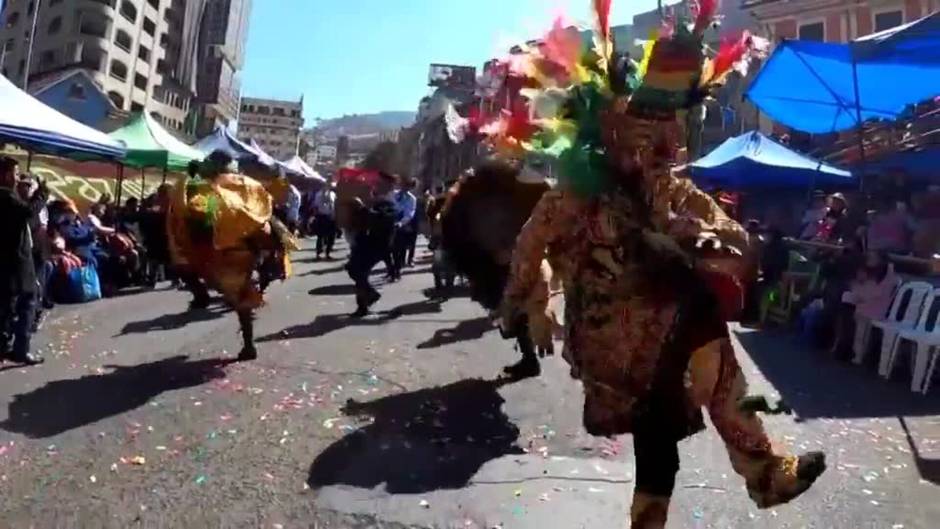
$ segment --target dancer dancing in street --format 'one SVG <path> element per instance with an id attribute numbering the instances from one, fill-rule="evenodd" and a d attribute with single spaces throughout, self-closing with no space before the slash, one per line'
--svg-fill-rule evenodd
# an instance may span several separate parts
<path id="1" fill-rule="evenodd" d="M 484 130 L 495 131 L 496 143 L 557 156 L 562 171 L 560 187 L 543 195 L 518 239 L 502 310 L 505 321 L 516 318 L 539 279 L 542 262 L 548 254 L 563 282 L 566 307 L 565 357 L 584 389 L 583 423 L 589 433 L 604 436 L 633 433 L 637 473 L 630 528 L 664 528 L 679 466 L 677 442 L 704 429 L 701 407 L 705 407 L 724 442 L 734 470 L 744 478 L 750 496 L 761 509 L 787 502 L 805 492 L 826 468 L 823 453 L 792 456 L 774 447 L 746 397 L 747 385 L 729 339 L 726 322 L 740 307 L 740 255 L 748 245 L 747 234 L 676 167 L 686 142 L 685 118 L 724 78 L 733 65 L 740 65 L 755 48 L 755 40 L 747 34 L 721 48 L 713 60 L 703 58 L 702 33 L 712 24 L 714 4 L 702 4 L 693 23 L 676 22 L 646 48 L 647 57 L 638 65 L 616 60 L 608 19 L 610 1 L 595 1 L 599 24 L 594 51 L 584 52 L 579 34 L 559 25 L 538 45 L 528 49 L 526 57 L 515 57 L 516 71 L 528 77 L 530 106 L 525 115 L 506 115 Z"/>
<path id="2" fill-rule="evenodd" d="M 257 353 L 254 343 L 253 321 L 254 311 L 263 304 L 263 292 L 273 279 L 285 279 L 290 271 L 289 251 L 297 248 L 296 242 L 286 227 L 273 217 L 273 203 L 271 195 L 259 182 L 237 173 L 231 157 L 222 151 L 214 151 L 203 163 L 199 172 L 202 178 L 190 178 L 176 186 L 168 211 L 168 230 L 171 254 L 175 265 L 205 281 L 208 286 L 219 291 L 225 300 L 237 313 L 243 340 L 243 348 L 237 359 L 241 361 L 256 359 Z"/>

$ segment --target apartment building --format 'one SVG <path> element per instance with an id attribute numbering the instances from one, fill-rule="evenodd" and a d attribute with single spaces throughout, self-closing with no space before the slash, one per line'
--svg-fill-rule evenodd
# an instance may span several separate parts
<path id="1" fill-rule="evenodd" d="M 269 154 L 280 160 L 286 160 L 297 155 L 301 131 L 303 124 L 303 98 L 297 101 L 251 98 L 246 97 L 241 99 L 241 106 L 239 118 L 238 138 L 246 142 L 253 139 Z"/>
<path id="2" fill-rule="evenodd" d="M 80 69 L 88 74 L 119 110 L 132 112 L 147 111 L 169 128 L 182 129 L 193 98 L 193 75 L 195 69 L 196 32 L 186 31 L 185 25 L 196 21 L 186 19 L 187 7 L 204 0 L 7 0 L 0 15 L 0 71 L 15 83 L 23 87 L 28 68 L 30 81 L 71 69 Z M 35 38 L 30 37 L 35 24 Z M 31 60 L 27 57 L 32 46 Z"/>
<path id="3" fill-rule="evenodd" d="M 250 15 L 252 6 L 252 0 L 207 0 L 200 30 L 200 68 L 198 79 L 197 99 L 199 106 L 195 132 L 198 137 L 211 133 L 217 126 L 227 126 L 238 119 L 241 86 L 240 73 L 244 65 Z"/>
<path id="4" fill-rule="evenodd" d="M 875 0 L 869 1 L 847 0 L 744 0 L 743 6 L 761 26 L 761 33 L 775 39 L 797 39 L 844 43 L 869 34 L 916 20 L 940 9 L 940 0 Z"/>

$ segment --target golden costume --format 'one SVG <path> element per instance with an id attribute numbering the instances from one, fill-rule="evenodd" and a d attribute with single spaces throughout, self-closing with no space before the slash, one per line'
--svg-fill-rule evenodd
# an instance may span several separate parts
<path id="1" fill-rule="evenodd" d="M 237 311 L 245 342 L 244 357 L 249 359 L 254 357 L 253 336 L 251 321 L 252 311 L 263 304 L 263 290 L 272 279 L 285 279 L 290 273 L 289 251 L 298 248 L 292 236 L 272 215 L 272 197 L 262 184 L 246 176 L 226 172 L 209 179 L 191 178 L 177 185 L 171 197 L 167 216 L 169 245 L 172 261 L 185 274 L 191 274 L 205 281 L 208 286 L 220 292 L 226 302 Z M 255 271 L 259 272 L 259 282 L 254 279 Z"/>

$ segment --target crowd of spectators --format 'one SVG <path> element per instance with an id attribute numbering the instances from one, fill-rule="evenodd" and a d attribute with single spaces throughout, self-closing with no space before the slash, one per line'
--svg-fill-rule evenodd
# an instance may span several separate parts
<path id="1" fill-rule="evenodd" d="M 923 273 L 926 267 L 916 265 L 940 258 L 940 185 L 913 187 L 903 173 L 893 169 L 866 182 L 866 190 L 853 194 L 814 192 L 804 210 L 797 228 L 786 231 L 772 224 L 763 224 L 759 257 L 759 272 L 749 291 L 747 319 L 765 321 L 769 305 L 792 303 L 791 317 L 813 341 L 841 357 L 848 357 L 852 348 L 853 326 L 884 317 L 899 282 L 900 269 L 913 274 Z M 799 291 L 798 300 L 783 298 Z M 790 284 L 798 281 L 798 288 Z"/>
<path id="2" fill-rule="evenodd" d="M 122 288 L 134 286 L 154 288 L 158 281 L 168 277 L 169 252 L 166 226 L 169 186 L 161 186 L 156 193 L 140 201 L 131 197 L 120 209 L 107 194 L 82 214 L 72 201 L 60 199 L 51 200 L 45 183 L 29 173 L 20 173 L 18 163 L 12 158 L 1 158 L 0 165 L 3 184 L 0 188 L 2 234 L 0 251 L 16 258 L 3 261 L 0 276 L 7 278 L 0 287 L 0 355 L 25 363 L 38 363 L 42 360 L 30 350 L 30 336 L 41 327 L 45 315 L 57 303 L 81 303 L 112 295 Z"/>

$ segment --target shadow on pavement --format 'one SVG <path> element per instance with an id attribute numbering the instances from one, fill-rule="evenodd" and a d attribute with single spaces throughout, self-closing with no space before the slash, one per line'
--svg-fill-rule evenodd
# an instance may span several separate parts
<path id="1" fill-rule="evenodd" d="M 335 266 L 327 268 L 321 269 L 313 269 L 303 273 L 299 277 L 314 276 L 322 276 L 345 271 L 345 264 L 340 264 Z"/>
<path id="2" fill-rule="evenodd" d="M 432 300 L 425 300 L 399 306 L 391 310 L 375 313 L 363 318 L 353 318 L 345 314 L 319 315 L 311 323 L 292 326 L 275 333 L 258 338 L 256 342 L 269 342 L 286 339 L 299 339 L 320 337 L 347 327 L 358 327 L 382 325 L 401 317 L 443 312 L 440 301 Z"/>
<path id="3" fill-rule="evenodd" d="M 131 334 L 142 334 L 154 331 L 159 331 L 179 329 L 184 327 L 189 324 L 194 323 L 214 320 L 222 317 L 231 310 L 228 306 L 208 309 L 188 310 L 180 313 L 163 315 L 152 319 L 134 322 L 130 322 L 124 325 L 119 335 L 120 336 Z"/>
<path id="4" fill-rule="evenodd" d="M 934 484 L 940 485 L 940 459 L 928 459 L 923 457 L 904 417 L 898 417 L 905 434 L 915 461 L 916 467 L 921 478 Z"/>
<path id="5" fill-rule="evenodd" d="M 349 284 L 329 285 L 315 288 L 309 291 L 309 295 L 314 296 L 322 295 L 323 296 L 342 296 L 347 295 L 351 296 L 356 294 L 355 285 L 348 283 Z"/>
<path id="6" fill-rule="evenodd" d="M 31 392 L 14 396 L 8 408 L 8 419 L 0 424 L 0 428 L 32 438 L 43 438 L 53 436 L 139 407 L 163 392 L 201 385 L 210 380 L 226 377 L 223 367 L 231 362 L 215 359 L 188 361 L 188 357 L 180 355 L 156 362 L 132 366 L 106 366 L 114 371 L 104 374 L 88 375 L 75 379 L 53 381 Z"/>
<path id="7" fill-rule="evenodd" d="M 736 337 L 765 377 L 780 393 L 785 403 L 793 409 L 802 420 L 817 418 L 841 418 L 923 416 L 940 414 L 940 398 L 935 394 L 926 396 L 910 392 L 908 381 L 887 381 L 881 378 L 871 368 L 840 362 L 802 342 L 798 337 L 786 333 L 769 331 L 736 331 Z"/>
<path id="8" fill-rule="evenodd" d="M 346 415 L 373 418 L 374 422 L 340 439 L 317 456 L 311 467 L 308 483 L 312 488 L 340 485 L 371 489 L 383 483 L 390 494 L 412 494 L 444 489 L 457 489 L 466 486 L 475 473 L 487 462 L 505 455 L 524 453 L 516 444 L 519 430 L 500 409 L 504 401 L 497 391 L 506 381 L 462 380 L 443 386 L 394 395 L 363 403 L 350 400 L 342 410 Z"/>
<path id="9" fill-rule="evenodd" d="M 495 330 L 493 323 L 488 317 L 481 317 L 479 318 L 462 321 L 452 328 L 444 329 L 438 329 L 431 338 L 417 345 L 417 349 L 430 349 L 461 342 L 476 340 L 481 338 L 488 332 Z"/>

